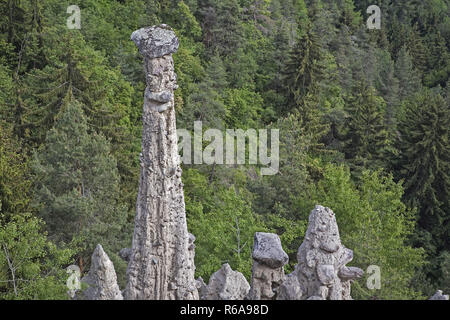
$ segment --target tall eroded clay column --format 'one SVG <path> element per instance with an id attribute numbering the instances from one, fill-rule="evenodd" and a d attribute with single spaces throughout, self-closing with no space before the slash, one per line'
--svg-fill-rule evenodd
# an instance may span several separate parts
<path id="1" fill-rule="evenodd" d="M 166 25 L 162 25 L 139 29 L 130 36 L 144 57 L 145 70 L 147 87 L 145 91 L 143 114 L 143 130 L 140 179 L 137 203 L 133 241 L 127 273 L 127 285 L 124 293 L 125 299 L 138 300 L 171 300 L 198 299 L 198 293 L 195 284 L 194 276 L 195 268 L 193 258 L 194 244 L 187 230 L 183 189 L 181 178 L 180 158 L 178 152 L 173 92 L 177 87 L 172 54 L 178 50 L 179 42 L 173 30 Z"/>

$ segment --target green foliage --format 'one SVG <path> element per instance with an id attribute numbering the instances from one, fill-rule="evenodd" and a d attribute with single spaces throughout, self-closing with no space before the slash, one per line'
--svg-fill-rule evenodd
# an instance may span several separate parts
<path id="1" fill-rule="evenodd" d="M 308 32 L 298 39 L 296 45 L 290 53 L 288 60 L 285 66 L 285 87 L 289 90 L 290 102 L 296 105 L 301 105 L 303 100 L 307 95 L 309 93 L 315 93 L 318 85 L 318 82 L 323 79 L 324 67 L 322 63 L 324 55 L 317 36 L 309 27 Z"/>
<path id="2" fill-rule="evenodd" d="M 43 141 L 47 130 L 51 128 L 60 111 L 65 107 L 70 100 L 69 95 L 73 95 L 76 99 L 82 102 L 84 110 L 88 117 L 92 126 L 101 131 L 106 135 L 119 140 L 117 136 L 123 132 L 129 120 L 128 114 L 130 107 L 132 90 L 130 85 L 124 81 L 119 72 L 105 65 L 104 58 L 97 52 L 86 46 L 85 41 L 79 33 L 72 33 L 64 30 L 50 29 L 44 39 L 47 48 L 46 55 L 49 60 L 49 64 L 41 70 L 35 69 L 24 81 L 24 103 L 26 107 L 25 121 L 31 126 L 30 134 L 38 145 Z M 44 105 L 47 107 L 41 110 L 40 105 Z"/>
<path id="3" fill-rule="evenodd" d="M 179 1 L 177 7 L 177 9 L 174 14 L 174 23 L 173 27 L 177 29 L 184 36 L 196 40 L 200 38 L 202 33 L 201 27 L 187 5 L 183 1 Z"/>
<path id="4" fill-rule="evenodd" d="M 11 76 L 11 72 L 7 66 L 0 64 L 0 106 L 2 106 L 1 112 L 5 112 L 7 110 L 6 105 L 12 103 L 11 98 L 13 95 L 13 81 Z M 4 115 L 0 113 L 2 117 L 2 119 L 7 119 Z"/>
<path id="5" fill-rule="evenodd" d="M 187 128 L 193 128 L 193 122 L 201 120 L 205 127 L 222 128 L 224 125 L 224 121 L 226 112 L 222 94 L 221 94 L 226 85 L 226 75 L 222 61 L 220 57 L 215 55 L 208 66 L 207 71 L 205 76 L 199 84 L 194 84 L 191 93 L 186 99 L 186 103 L 180 111 L 180 118 L 177 122 Z"/>
<path id="6" fill-rule="evenodd" d="M 272 127 L 280 130 L 280 142 L 279 153 L 280 163 L 279 174 L 256 179 L 250 182 L 250 189 L 257 196 L 253 204 L 257 213 L 264 215 L 273 215 L 286 218 L 292 221 L 299 219 L 293 206 L 292 202 L 298 194 L 302 193 L 311 182 L 309 174 L 310 165 L 308 153 L 311 147 L 311 137 L 305 134 L 305 124 L 300 118 L 298 114 L 292 114 L 283 119 L 279 119 Z"/>
<path id="7" fill-rule="evenodd" d="M 391 58 L 389 53 L 385 50 L 381 50 L 377 52 L 377 61 L 379 66 L 377 71 L 378 75 L 376 79 L 375 87 L 382 97 L 386 103 L 386 122 L 391 130 L 395 127 L 395 108 L 398 104 L 399 86 L 399 82 L 395 75 L 395 71 L 394 62 Z"/>
<path id="8" fill-rule="evenodd" d="M 399 100 L 401 101 L 417 92 L 421 87 L 421 83 L 420 76 L 417 71 L 414 67 L 412 59 L 406 47 L 402 47 L 399 52 L 397 60 L 395 64 L 395 73 L 396 77 L 399 81 Z"/>
<path id="9" fill-rule="evenodd" d="M 204 17 L 205 24 L 203 24 L 203 41 L 210 52 L 213 53 L 217 50 L 221 55 L 226 55 L 234 52 L 238 48 L 240 47 L 243 41 L 240 17 L 241 9 L 237 0 L 222 0 L 218 1 L 212 1 L 212 11 L 209 6 L 205 11 L 201 10 Z"/>
<path id="10" fill-rule="evenodd" d="M 75 237 L 82 236 L 86 241 L 86 253 L 85 258 L 90 256 L 96 245 L 100 243 L 109 249 L 120 250 L 120 236 L 126 217 L 125 207 L 119 203 L 119 179 L 115 159 L 112 157 L 109 144 L 102 135 L 94 133 L 89 134 L 86 119 L 83 113 L 81 104 L 75 101 L 69 102 L 53 128 L 48 132 L 44 146 L 35 153 L 32 167 L 37 180 L 36 188 L 35 206 L 39 211 L 39 215 L 46 221 L 48 229 L 55 241 L 71 242 Z"/>
<path id="11" fill-rule="evenodd" d="M 352 0 L 345 0 L 344 5 L 343 3 L 342 15 L 341 19 L 343 24 L 346 25 L 355 30 L 361 23 L 363 20 L 360 12 L 356 11 L 355 8 L 354 1 Z"/>
<path id="12" fill-rule="evenodd" d="M 58 248 L 47 239 L 47 235 L 43 230 L 43 225 L 42 221 L 28 214 L 17 214 L 10 221 L 5 223 L 4 216 L 0 216 L 0 299 L 36 300 L 45 299 L 52 299 L 63 300 L 68 298 L 66 282 L 67 278 L 65 266 L 69 264 L 75 252 L 72 247 Z"/>
<path id="13" fill-rule="evenodd" d="M 450 237 L 449 220 L 450 205 L 449 200 L 449 188 L 450 184 L 449 175 L 449 136 L 450 118 L 448 105 L 442 97 L 438 94 L 426 90 L 417 94 L 404 104 L 404 113 L 401 119 L 400 137 L 398 142 L 401 153 L 401 157 L 398 162 L 398 175 L 405 180 L 405 200 L 411 206 L 418 207 L 418 228 L 415 242 L 425 248 L 433 261 L 444 251 L 448 250 Z M 441 278 L 444 271 L 440 269 L 439 263 L 435 262 L 429 270 L 428 276 L 435 281 Z"/>
<path id="14" fill-rule="evenodd" d="M 440 32 L 436 32 L 438 33 L 434 36 L 433 43 L 430 50 L 430 54 L 428 57 L 428 64 L 432 70 L 424 76 L 424 83 L 429 87 L 434 87 L 438 85 L 445 86 L 445 84 L 448 80 L 450 76 L 450 54 L 447 49 L 447 44 L 444 38 L 442 37 Z"/>
<path id="15" fill-rule="evenodd" d="M 206 178 L 193 168 L 184 172 L 183 179 L 186 191 L 185 198 L 189 229 L 196 237 L 196 254 L 195 258 L 196 274 L 206 280 L 225 263 L 229 263 L 232 268 L 241 272 L 250 280 L 252 263 L 251 252 L 254 233 L 265 230 L 264 226 L 256 215 L 251 211 L 251 205 L 245 191 L 235 185 L 230 186 L 214 185 L 209 184 Z"/>
<path id="16" fill-rule="evenodd" d="M 287 274 L 293 271 L 297 262 L 297 253 L 300 246 L 303 240 L 307 227 L 307 219 L 290 219 L 284 218 L 275 214 L 273 215 L 268 215 L 264 222 L 268 229 L 264 232 L 273 232 L 280 235 L 280 239 L 282 244 L 283 250 L 288 254 L 289 258 L 289 262 L 284 268 L 286 274 Z"/>
<path id="17" fill-rule="evenodd" d="M 385 122 L 385 103 L 383 99 L 377 96 L 374 89 L 361 81 L 354 89 L 354 93 L 349 99 L 346 112 L 348 116 L 345 125 L 345 130 L 346 142 L 344 146 L 344 152 L 352 167 L 358 173 L 362 168 L 371 169 L 383 167 L 385 156 L 390 145 Z"/>
<path id="18" fill-rule="evenodd" d="M 231 128 L 240 128 L 244 129 L 251 128 L 259 128 L 259 119 L 264 118 L 263 112 L 267 112 L 267 110 L 263 110 L 263 100 L 258 93 L 253 92 L 245 89 L 230 89 L 225 92 L 225 102 L 227 118 L 226 119 L 227 126 Z"/>
<path id="19" fill-rule="evenodd" d="M 6 219 L 18 213 L 25 212 L 28 210 L 30 188 L 31 184 L 28 178 L 28 166 L 26 157 L 21 152 L 21 148 L 18 142 L 13 137 L 11 131 L 7 129 L 6 124 L 0 121 L 0 207 L 0 212 L 2 212 Z"/>
<path id="20" fill-rule="evenodd" d="M 422 39 L 418 33 L 417 26 L 413 26 L 415 27 L 410 31 L 408 40 L 406 45 L 412 57 L 415 66 L 419 70 L 423 72 L 426 68 L 426 62 L 427 50 L 424 44 Z"/>
<path id="21" fill-rule="evenodd" d="M 419 207 L 419 214 L 421 218 L 421 226 L 433 234 L 436 240 L 440 239 L 440 247 L 448 247 L 448 231 L 440 227 L 447 225 L 449 205 L 449 147 L 448 142 L 450 121 L 448 106 L 440 95 L 425 91 L 416 95 L 414 99 L 405 104 L 405 113 L 401 120 L 402 125 L 399 146 L 402 150 L 401 169 L 402 177 L 407 178 L 405 185 L 406 199 L 413 205 Z"/>

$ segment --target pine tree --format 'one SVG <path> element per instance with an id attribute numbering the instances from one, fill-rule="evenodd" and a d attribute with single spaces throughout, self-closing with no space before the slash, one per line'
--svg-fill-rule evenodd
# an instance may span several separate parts
<path id="1" fill-rule="evenodd" d="M 44 144 L 34 155 L 32 167 L 37 180 L 35 190 L 36 196 L 34 204 L 40 215 L 46 222 L 50 237 L 58 242 L 62 241 L 67 243 L 80 236 L 86 238 L 86 252 L 83 257 L 89 257 L 96 245 L 100 243 L 107 248 L 116 252 L 121 249 L 121 235 L 126 217 L 126 210 L 119 202 L 119 179 L 116 160 L 112 157 L 109 144 L 102 135 L 88 132 L 88 125 L 80 103 L 71 99 L 52 129 L 48 133 Z"/>
<path id="2" fill-rule="evenodd" d="M 20 50 L 24 52 L 19 53 L 22 55 L 20 61 L 23 70 L 30 70 L 34 68 L 42 68 L 47 62 L 44 55 L 44 45 L 42 37 L 44 30 L 44 19 L 42 15 L 42 2 L 37 0 L 30 0 L 27 9 L 27 16 L 28 24 L 30 29 L 25 36 Z"/>
<path id="3" fill-rule="evenodd" d="M 17 99 L 14 107 L 15 123 L 15 131 L 18 136 L 25 140 L 28 148 L 35 148 L 42 144 L 48 131 L 67 106 L 70 101 L 72 95 L 82 103 L 82 107 L 90 127 L 106 136 L 111 141 L 111 150 L 118 163 L 118 167 L 121 177 L 121 196 L 133 209 L 135 198 L 135 190 L 134 186 L 137 180 L 138 171 L 134 170 L 136 164 L 139 145 L 139 138 L 135 138 L 132 134 L 140 135 L 140 123 L 132 123 L 131 120 L 137 118 L 136 111 L 138 104 L 133 104 L 132 98 L 133 90 L 119 70 L 109 66 L 104 56 L 99 52 L 92 49 L 77 30 L 67 30 L 59 28 L 47 28 L 43 39 L 45 47 L 45 56 L 48 62 L 42 69 L 34 69 L 27 74 L 18 78 L 15 82 L 16 94 Z"/>
<path id="4" fill-rule="evenodd" d="M 308 174 L 308 170 L 312 164 L 309 160 L 308 154 L 313 147 L 311 142 L 312 138 L 307 134 L 305 134 L 305 128 L 308 125 L 302 121 L 298 111 L 295 111 L 284 118 L 279 119 L 272 126 L 280 130 L 280 147 L 279 151 L 280 165 L 280 173 L 254 182 L 253 187 L 259 189 L 255 193 L 258 200 L 253 204 L 258 213 L 266 215 L 272 213 L 284 218 L 296 220 L 297 212 L 293 206 L 293 201 L 306 187 L 310 179 Z"/>
<path id="5" fill-rule="evenodd" d="M 16 48 L 20 47 L 21 40 L 23 41 L 22 37 L 25 32 L 26 24 L 26 11 L 22 5 L 20 0 L 9 0 L 0 2 L 0 10 L 1 16 L 6 18 L 1 20 L 0 25 L 0 33 L 6 35 L 7 42 L 13 44 Z"/>
<path id="6" fill-rule="evenodd" d="M 390 51 L 392 55 L 393 59 L 397 60 L 399 56 L 400 50 L 405 47 L 407 48 L 407 44 L 408 40 L 405 34 L 411 33 L 409 25 L 400 22 L 398 18 L 394 18 L 392 22 L 388 31 L 388 39 L 390 43 Z"/>
<path id="7" fill-rule="evenodd" d="M 353 30 L 357 30 L 356 29 L 360 24 L 362 20 L 362 18 L 359 12 L 355 10 L 355 5 L 353 0 L 345 0 L 342 11 L 340 19 L 340 21 L 342 24 L 347 26 Z"/>
<path id="8" fill-rule="evenodd" d="M 289 2 L 277 0 L 270 3 L 271 19 L 273 19 L 273 25 L 270 29 L 270 34 L 261 61 L 257 63 L 261 66 L 260 67 L 256 84 L 256 88 L 263 97 L 266 106 L 276 110 L 282 110 L 286 102 L 286 98 L 283 77 L 283 72 L 287 57 L 292 46 L 297 38 L 297 34 L 306 31 L 302 26 L 306 23 L 308 18 L 305 5 L 302 0 L 297 1 L 298 5 L 295 6 Z M 297 13 L 294 18 L 289 15 L 293 13 Z"/>
<path id="9" fill-rule="evenodd" d="M 177 7 L 173 15 L 174 22 L 173 27 L 180 32 L 181 35 L 194 39 L 200 39 L 202 32 L 201 28 L 199 24 L 187 5 L 182 1 L 177 3 Z"/>
<path id="10" fill-rule="evenodd" d="M 297 0 L 293 1 L 293 10 L 285 10 L 284 14 L 288 14 L 292 11 L 295 15 L 295 20 L 297 24 L 297 30 L 299 34 L 303 34 L 307 29 L 308 23 L 309 23 L 308 10 L 304 0 Z M 281 1 L 288 6 L 289 2 L 285 1 Z"/>
<path id="11" fill-rule="evenodd" d="M 29 172 L 28 159 L 24 156 L 20 145 L 4 122 L 0 120 L 0 269 L 0 299 L 67 299 L 65 281 L 67 277 L 63 266 L 72 262 L 72 257 L 75 253 L 74 248 L 57 248 L 53 243 L 49 242 L 43 228 L 42 221 L 32 216 L 30 204 L 32 183 Z"/>

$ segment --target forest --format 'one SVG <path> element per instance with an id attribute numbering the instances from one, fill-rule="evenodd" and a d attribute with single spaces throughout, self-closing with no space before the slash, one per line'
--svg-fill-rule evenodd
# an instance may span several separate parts
<path id="1" fill-rule="evenodd" d="M 142 58 L 129 35 L 138 28 L 165 23 L 174 29 L 181 43 L 174 59 L 179 88 L 174 92 L 178 129 L 194 130 L 194 121 L 202 121 L 203 129 L 279 129 L 279 172 L 274 175 L 260 175 L 261 166 L 252 164 L 232 165 L 182 164 L 188 231 L 195 235 L 196 276 L 206 280 L 226 262 L 249 278 L 252 266 L 251 250 L 255 231 L 278 233 L 290 260 L 285 272 L 293 271 L 298 247 L 302 243 L 311 211 L 317 203 L 334 210 L 343 244 L 354 251 L 353 265 L 365 269 L 374 264 L 381 269 L 381 288 L 367 289 L 367 274 L 351 286 L 354 300 L 425 300 L 438 289 L 450 293 L 450 143 L 450 0 L 95 0 L 0 0 L 0 300 L 68 299 L 66 267 L 76 264 L 86 275 L 94 248 L 100 242 L 116 268 L 120 287 L 125 285 L 127 264 L 119 256 L 120 249 L 131 247 L 139 179 L 139 155 L 141 151 L 143 94 L 146 86 Z M 381 29 L 367 28 L 368 6 L 377 4 L 381 11 Z M 81 28 L 68 29 L 69 5 L 80 7 Z"/>

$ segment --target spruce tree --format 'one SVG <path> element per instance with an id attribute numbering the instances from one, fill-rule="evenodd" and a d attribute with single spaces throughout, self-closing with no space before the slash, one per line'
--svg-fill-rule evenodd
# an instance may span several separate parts
<path id="1" fill-rule="evenodd" d="M 221 56 L 224 56 L 234 52 L 237 48 L 241 46 L 243 42 L 243 37 L 240 18 L 241 10 L 238 0 L 209 0 L 201 3 L 199 10 L 201 17 L 203 33 L 203 41 L 210 54 L 216 52 L 217 49 Z"/>
<path id="2" fill-rule="evenodd" d="M 65 282 L 67 278 L 64 267 L 72 262 L 72 257 L 75 253 L 74 249 L 64 248 L 58 248 L 48 240 L 43 228 L 42 220 L 31 215 L 30 203 L 32 182 L 30 178 L 28 160 L 23 154 L 21 146 L 13 136 L 11 127 L 6 126 L 4 122 L 0 120 L 0 270 L 0 299 L 63 299 L 67 298 Z"/>
<path id="3" fill-rule="evenodd" d="M 408 35 L 407 39 L 407 47 L 412 57 L 415 67 L 421 72 L 425 72 L 427 65 L 427 58 L 428 54 L 427 49 L 424 44 L 422 39 L 420 36 L 419 31 L 417 25 L 414 25 L 413 29 L 411 29 Z"/>
<path id="4" fill-rule="evenodd" d="M 399 82 L 395 75 L 395 68 L 394 63 L 391 59 L 390 54 L 385 50 L 381 50 L 377 52 L 377 65 L 378 63 L 376 82 L 375 86 L 377 90 L 386 102 L 386 123 L 388 127 L 388 130 L 393 132 L 395 130 L 396 120 L 395 118 L 396 114 L 396 108 L 398 105 L 398 100 Z"/>
<path id="5" fill-rule="evenodd" d="M 323 65 L 321 64 L 323 59 L 323 53 L 317 35 L 309 29 L 310 30 L 297 40 L 296 44 L 290 53 L 284 69 L 284 79 L 285 87 L 288 91 L 289 100 L 288 102 L 290 107 L 299 105 L 308 93 L 313 93 L 317 89 L 318 83 L 323 77 Z"/>
<path id="6" fill-rule="evenodd" d="M 346 107 L 347 116 L 347 120 L 344 125 L 345 138 L 344 151 L 346 157 L 351 164 L 351 168 L 356 171 L 358 175 L 362 169 L 374 169 L 382 167 L 384 163 L 384 157 L 389 147 L 389 142 L 385 122 L 385 114 L 386 106 L 384 100 L 380 97 L 376 95 L 375 89 L 363 81 L 361 81 L 354 87 L 352 95 L 348 100 Z"/>
<path id="7" fill-rule="evenodd" d="M 406 47 L 404 45 L 399 51 L 397 60 L 395 64 L 395 75 L 399 82 L 399 86 L 398 99 L 401 101 L 414 94 L 421 88 L 421 81 L 420 76 L 418 72 L 415 68 L 411 57 Z"/>
<path id="8" fill-rule="evenodd" d="M 107 136 L 118 142 L 127 134 L 123 125 L 129 121 L 129 116 L 132 90 L 130 86 L 117 71 L 107 66 L 105 59 L 100 53 L 90 48 L 81 35 L 74 30 L 70 30 L 48 29 L 44 40 L 46 45 L 45 56 L 49 59 L 49 63 L 42 69 L 33 69 L 28 76 L 24 77 L 21 81 L 23 103 L 26 110 L 24 120 L 30 129 L 30 137 L 34 142 L 33 146 L 39 146 L 45 138 L 46 133 L 53 125 L 60 111 L 68 102 L 67 96 L 70 91 L 78 101 L 83 103 L 83 109 L 90 124 Z"/>
<path id="9" fill-rule="evenodd" d="M 440 32 L 438 31 L 433 40 L 430 46 L 430 54 L 427 56 L 428 60 L 428 67 L 430 71 L 424 77 L 424 84 L 429 87 L 434 87 L 439 85 L 444 87 L 450 76 L 450 54 L 447 48 L 447 44 L 446 40 L 442 37 Z"/>
<path id="10" fill-rule="evenodd" d="M 450 180 L 449 176 L 450 168 L 449 156 L 450 152 L 449 141 L 450 115 L 449 108 L 443 97 L 426 89 L 404 104 L 405 111 L 399 127 L 400 137 L 398 141 L 398 147 L 401 152 L 401 156 L 399 160 L 399 176 L 405 180 L 405 199 L 409 205 L 418 209 L 418 217 L 419 229 L 422 239 L 430 240 L 418 240 L 419 244 L 425 246 L 433 257 L 444 249 L 450 247 L 450 227 L 449 223 L 450 217 L 449 192 Z"/>

